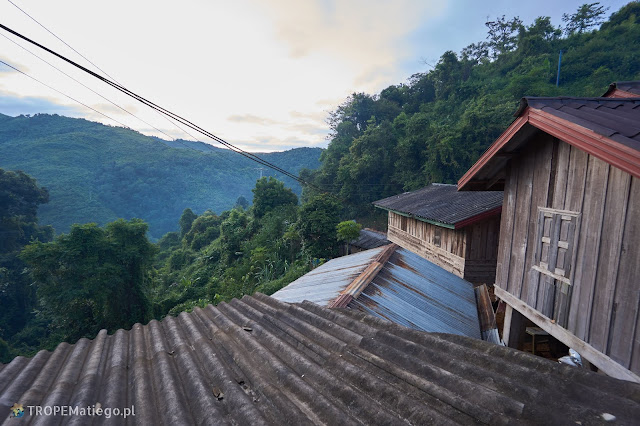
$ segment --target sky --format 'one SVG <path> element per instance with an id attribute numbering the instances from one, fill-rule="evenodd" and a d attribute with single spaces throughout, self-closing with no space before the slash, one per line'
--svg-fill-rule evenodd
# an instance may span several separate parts
<path id="1" fill-rule="evenodd" d="M 112 0 L 105 2 L 74 0 L 0 0 L 0 23 L 112 79 L 128 89 L 181 116 L 233 144 L 252 152 L 273 152 L 298 147 L 326 147 L 329 128 L 325 118 L 354 92 L 376 93 L 389 86 L 406 82 L 412 74 L 429 71 L 447 49 L 458 53 L 467 45 L 486 39 L 485 21 L 504 15 L 508 18 L 518 16 L 529 26 L 537 16 L 550 16 L 554 26 L 562 25 L 562 13 L 574 13 L 584 0 L 538 0 L 532 3 L 503 0 L 237 0 L 233 2 L 215 0 L 149 1 Z M 0 29 L 0 59 L 23 73 L 0 64 L 0 113 L 10 115 L 45 113 L 79 117 L 116 126 L 124 125 L 144 134 L 214 143 L 192 130 L 185 131 L 142 104 Z M 599 3 L 608 8 L 607 17 L 629 1 L 612 0 Z M 41 26 L 15 7 L 14 3 L 38 21 Z M 71 46 L 73 50 L 45 30 L 43 26 Z"/>

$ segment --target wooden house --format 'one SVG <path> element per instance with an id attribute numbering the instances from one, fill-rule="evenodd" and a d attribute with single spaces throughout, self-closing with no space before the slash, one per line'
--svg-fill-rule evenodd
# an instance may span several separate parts
<path id="1" fill-rule="evenodd" d="M 523 98 L 515 120 L 458 182 L 460 191 L 504 190 L 495 287 L 495 294 L 508 304 L 503 338 L 510 344 L 522 331 L 522 315 L 565 344 L 579 352 L 582 357 L 609 375 L 628 380 L 640 381 L 640 232 L 640 96 L 614 98 Z M 640 88 L 640 84 L 625 82 L 626 93 Z M 620 84 L 609 95 L 619 96 Z"/>
<path id="2" fill-rule="evenodd" d="M 374 202 L 374 206 L 388 211 L 388 240 L 419 255 L 441 267 L 474 284 L 493 283 L 495 278 L 500 217 L 502 206 L 502 193 L 494 191 L 466 192 L 458 192 L 456 185 L 432 184 L 419 190 L 405 193 Z"/>

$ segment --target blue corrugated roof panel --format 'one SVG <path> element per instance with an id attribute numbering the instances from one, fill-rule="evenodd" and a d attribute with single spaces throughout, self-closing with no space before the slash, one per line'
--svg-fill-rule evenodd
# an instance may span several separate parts
<path id="1" fill-rule="evenodd" d="M 291 303 L 301 302 L 307 300 L 325 307 L 333 300 L 369 265 L 385 247 L 381 247 L 334 259 L 333 259 L 301 277 L 272 295 L 275 299 Z"/>
<path id="2" fill-rule="evenodd" d="M 384 267 L 358 298 L 350 302 L 350 307 L 410 328 L 432 332 L 440 332 L 481 338 L 475 295 L 472 284 L 407 250 L 399 248 L 391 257 Z"/>
<path id="3" fill-rule="evenodd" d="M 358 297 L 350 303 L 349 307 L 404 326 L 423 331 L 438 332 L 481 338 L 475 295 L 472 284 L 417 255 L 405 249 L 398 248 L 382 269 Z M 376 257 L 385 248 L 382 247 L 335 259 L 310 272 L 271 296 L 284 302 L 300 302 L 306 300 L 325 306 L 335 299 Z"/>

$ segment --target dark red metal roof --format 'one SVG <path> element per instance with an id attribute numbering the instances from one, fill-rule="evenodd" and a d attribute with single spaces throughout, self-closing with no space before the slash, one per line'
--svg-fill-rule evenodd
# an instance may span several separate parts
<path id="1" fill-rule="evenodd" d="M 435 183 L 421 189 L 397 195 L 380 200 L 372 203 L 377 207 L 402 213 L 419 219 L 446 225 L 451 225 L 456 229 L 463 227 L 475 222 L 500 213 L 503 199 L 503 192 L 489 191 L 484 192 L 480 191 L 472 193 L 466 192 L 458 192 L 456 185 Z"/>
<path id="2" fill-rule="evenodd" d="M 604 97 L 622 98 L 633 97 L 640 97 L 640 81 L 623 81 L 611 83 L 607 91 L 603 96 Z"/>
<path id="3" fill-rule="evenodd" d="M 640 98 L 583 98 L 569 97 L 539 98 L 527 97 L 522 99 L 521 104 L 516 114 L 517 118 L 457 183 L 460 190 L 495 189 L 501 189 L 500 175 L 509 157 L 522 143 L 526 143 L 538 131 L 545 132 L 637 177 L 640 177 Z"/>

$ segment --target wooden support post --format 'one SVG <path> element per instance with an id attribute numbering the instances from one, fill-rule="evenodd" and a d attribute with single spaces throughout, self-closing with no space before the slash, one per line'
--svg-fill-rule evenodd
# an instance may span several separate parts
<path id="1" fill-rule="evenodd" d="M 518 349 L 521 348 L 524 342 L 526 326 L 525 317 L 515 310 L 508 304 L 507 304 L 505 312 L 503 334 L 503 340 L 506 346 Z"/>

